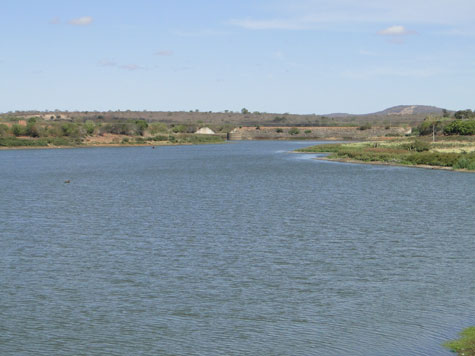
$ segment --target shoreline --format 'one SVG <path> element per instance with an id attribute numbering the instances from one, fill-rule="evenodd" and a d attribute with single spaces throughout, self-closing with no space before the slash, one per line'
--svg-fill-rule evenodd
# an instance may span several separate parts
<path id="1" fill-rule="evenodd" d="M 452 172 L 475 173 L 475 171 L 472 171 L 464 169 L 455 169 L 451 167 L 440 166 L 422 165 L 410 165 L 399 163 L 394 163 L 379 161 L 362 161 L 346 158 L 331 158 L 327 156 L 323 157 L 318 157 L 312 158 L 316 160 L 335 162 L 346 163 L 360 164 L 367 165 L 374 165 L 391 166 L 398 167 L 417 168 L 433 170 L 439 170 Z M 303 154 L 327 154 L 323 152 L 321 153 L 315 152 L 305 152 L 291 151 L 288 153 Z"/>
<path id="2" fill-rule="evenodd" d="M 214 142 L 192 143 L 158 143 L 150 144 L 146 143 L 134 144 L 122 144 L 118 143 L 104 144 L 89 144 L 66 146 L 22 146 L 4 147 L 0 147 L 0 151 L 3 150 L 37 150 L 46 149 L 44 150 L 53 149 L 66 149 L 89 148 L 96 148 L 119 147 L 153 147 L 176 146 L 185 146 L 198 145 L 219 144 L 223 144 L 228 141 L 224 141 L 222 142 Z"/>

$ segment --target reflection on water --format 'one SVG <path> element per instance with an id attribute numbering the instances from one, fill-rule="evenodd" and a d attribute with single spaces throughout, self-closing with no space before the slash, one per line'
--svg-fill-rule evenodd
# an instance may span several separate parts
<path id="1" fill-rule="evenodd" d="M 163 147 L 153 150 L 147 147 L 56 150 L 0 151 L 0 355 L 132 355 L 202 355 L 206 354 L 289 355 L 451 355 L 439 345 L 464 327 L 474 323 L 475 291 L 475 222 L 475 175 L 398 167 L 330 163 L 287 152 L 310 142 L 242 142 L 222 145 Z"/>

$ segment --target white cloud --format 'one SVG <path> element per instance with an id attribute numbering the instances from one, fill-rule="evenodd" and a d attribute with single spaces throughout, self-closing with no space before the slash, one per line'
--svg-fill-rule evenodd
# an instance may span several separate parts
<path id="1" fill-rule="evenodd" d="M 114 61 L 112 60 L 106 59 L 98 62 L 98 66 L 103 67 L 110 67 L 117 68 L 130 71 L 142 70 L 146 68 L 137 64 L 132 63 L 130 64 L 121 64 Z"/>
<path id="2" fill-rule="evenodd" d="M 403 26 L 399 25 L 394 25 L 396 26 L 391 26 L 380 31 L 377 33 L 383 36 L 402 36 L 407 35 L 412 33 Z"/>
<path id="3" fill-rule="evenodd" d="M 230 34 L 228 32 L 211 30 L 212 29 L 205 29 L 201 30 L 189 31 L 175 30 L 171 31 L 171 33 L 177 36 L 184 37 L 200 37 L 221 36 Z"/>
<path id="4" fill-rule="evenodd" d="M 48 23 L 54 25 L 59 24 L 61 23 L 61 19 L 59 17 L 55 17 L 51 19 L 50 19 Z"/>
<path id="5" fill-rule="evenodd" d="M 363 56 L 378 56 L 378 53 L 371 51 L 366 50 L 364 49 L 360 49 L 358 53 Z"/>
<path id="6" fill-rule="evenodd" d="M 431 77 L 439 75 L 443 72 L 440 68 L 430 67 L 425 68 L 389 67 L 379 67 L 375 68 L 354 70 L 348 70 L 341 73 L 341 77 L 352 79 L 368 79 L 376 77 L 397 77 L 420 78 L 424 78 Z"/>
<path id="7" fill-rule="evenodd" d="M 144 69 L 142 66 L 135 64 L 122 64 L 124 65 L 119 65 L 119 68 L 130 71 L 132 71 Z"/>
<path id="8" fill-rule="evenodd" d="M 109 60 L 102 60 L 100 61 L 99 61 L 98 65 L 104 67 L 113 67 L 117 66 L 117 63 L 113 61 Z"/>
<path id="9" fill-rule="evenodd" d="M 171 56 L 173 55 L 173 51 L 169 50 L 160 50 L 156 52 L 155 51 L 155 55 L 160 56 Z"/>
<path id="10" fill-rule="evenodd" d="M 429 5 L 427 0 L 401 0 L 395 1 L 383 0 L 280 0 L 267 7 L 268 16 L 258 19 L 248 17 L 228 20 L 228 24 L 251 30 L 305 30 L 331 26 L 339 31 L 343 28 L 349 31 L 354 31 L 355 25 L 364 24 L 404 23 L 411 26 L 420 25 L 454 26 L 458 28 L 465 26 L 473 29 L 475 21 L 475 0 L 431 0 Z M 402 35 L 401 28 L 394 27 L 387 32 L 399 32 L 394 35 Z M 406 29 L 402 28 L 402 33 Z"/>
<path id="11" fill-rule="evenodd" d="M 245 29 L 256 30 L 271 30 L 275 29 L 284 30 L 299 30 L 309 28 L 311 24 L 311 22 L 300 19 L 274 19 L 264 20 L 242 19 L 234 19 L 229 21 L 228 23 Z"/>
<path id="12" fill-rule="evenodd" d="M 81 26 L 86 26 L 91 24 L 94 20 L 91 16 L 86 16 L 82 17 L 76 18 L 70 20 L 68 23 L 72 25 Z"/>

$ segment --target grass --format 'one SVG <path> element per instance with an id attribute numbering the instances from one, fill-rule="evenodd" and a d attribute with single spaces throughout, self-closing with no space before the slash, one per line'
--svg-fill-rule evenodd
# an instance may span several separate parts
<path id="1" fill-rule="evenodd" d="M 126 137 L 116 142 L 124 145 L 145 144 L 154 144 L 158 143 L 165 144 L 198 144 L 221 143 L 225 141 L 223 137 L 218 135 L 206 135 L 184 134 L 178 134 L 174 135 L 159 135 L 151 137 L 133 136 Z M 4 137 L 0 137 L 0 147 L 11 147 L 15 148 L 28 147 L 51 147 L 74 146 L 82 145 L 87 146 L 87 143 L 83 143 L 80 138 L 62 137 L 21 138 L 12 136 L 8 136 Z"/>
<path id="2" fill-rule="evenodd" d="M 450 341 L 443 345 L 452 351 L 456 353 L 460 356 L 475 356 L 475 327 L 469 327 L 461 332 L 460 335 L 461 336 L 458 340 Z"/>
<path id="3" fill-rule="evenodd" d="M 447 141 L 432 143 L 426 140 L 415 139 L 409 140 L 399 140 L 368 142 L 318 145 L 305 148 L 298 150 L 298 152 L 318 153 L 330 153 L 329 158 L 334 159 L 348 160 L 364 162 L 381 162 L 391 164 L 414 165 L 424 165 L 438 167 L 445 167 L 475 171 L 475 142 L 471 141 Z"/>
<path id="4" fill-rule="evenodd" d="M 0 139 L 0 147 L 37 147 L 60 146 L 75 146 L 80 144 L 80 140 L 71 139 L 60 137 L 54 137 L 31 139 L 25 139 L 14 137 L 4 137 Z"/>

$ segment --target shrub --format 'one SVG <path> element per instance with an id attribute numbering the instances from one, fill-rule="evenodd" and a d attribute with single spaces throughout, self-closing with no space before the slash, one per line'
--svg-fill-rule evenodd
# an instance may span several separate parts
<path id="1" fill-rule="evenodd" d="M 121 134 L 124 135 L 131 135 L 135 133 L 135 129 L 131 123 L 113 123 L 104 125 L 100 128 L 100 132 L 103 133 Z"/>
<path id="2" fill-rule="evenodd" d="M 306 134 L 310 134 L 313 132 L 310 130 L 305 130 L 304 133 Z"/>
<path id="3" fill-rule="evenodd" d="M 282 133 L 283 131 L 283 129 L 282 128 L 278 128 L 274 131 L 276 131 L 276 133 Z"/>
<path id="4" fill-rule="evenodd" d="M 288 133 L 291 135 L 296 135 L 300 133 L 300 130 L 297 128 L 293 128 L 289 129 Z"/>
<path id="5" fill-rule="evenodd" d="M 410 151 L 414 151 L 419 152 L 429 151 L 431 147 L 430 144 L 424 141 L 419 140 L 415 140 L 407 144 L 402 145 L 402 148 L 406 149 Z"/>
<path id="6" fill-rule="evenodd" d="M 11 130 L 14 136 L 22 136 L 26 134 L 26 128 L 23 126 L 17 124 L 13 124 Z"/>
<path id="7" fill-rule="evenodd" d="M 158 135 L 153 137 L 152 136 L 151 140 L 156 141 L 168 141 L 168 136 Z"/>
<path id="8" fill-rule="evenodd" d="M 186 131 L 186 126 L 181 124 L 179 125 L 177 125 L 172 128 L 172 132 L 177 133 L 182 133 Z"/>
<path id="9" fill-rule="evenodd" d="M 66 123 L 62 125 L 61 124 L 61 129 L 64 136 L 74 137 L 78 137 L 80 136 L 80 132 L 79 128 L 76 124 L 72 123 Z"/>
<path id="10" fill-rule="evenodd" d="M 456 120 L 454 121 L 453 121 L 444 128 L 444 133 L 448 135 L 475 135 L 475 120 Z"/>
<path id="11" fill-rule="evenodd" d="M 92 135 L 94 133 L 95 129 L 95 125 L 93 121 L 89 120 L 87 120 L 84 125 L 84 128 L 86 132 L 88 135 Z"/>
<path id="12" fill-rule="evenodd" d="M 145 131 L 148 127 L 148 123 L 144 120 L 137 120 L 135 121 L 136 129 L 136 133 L 139 135 L 143 136 L 143 135 Z"/>
<path id="13" fill-rule="evenodd" d="M 471 170 L 475 170 L 475 156 L 473 157 L 469 157 L 463 156 L 457 160 L 453 166 L 453 168 L 458 169 L 464 169 Z"/>
<path id="14" fill-rule="evenodd" d="M 0 137 L 7 136 L 7 135 L 9 131 L 9 129 L 7 125 L 1 124 L 0 125 Z"/>
<path id="15" fill-rule="evenodd" d="M 153 134 L 162 133 L 166 133 L 168 130 L 168 128 L 166 124 L 162 123 L 153 123 L 149 125 L 149 131 Z"/>
<path id="16" fill-rule="evenodd" d="M 372 125 L 370 123 L 366 123 L 362 125 L 357 129 L 362 130 L 367 130 L 372 128 Z"/>

